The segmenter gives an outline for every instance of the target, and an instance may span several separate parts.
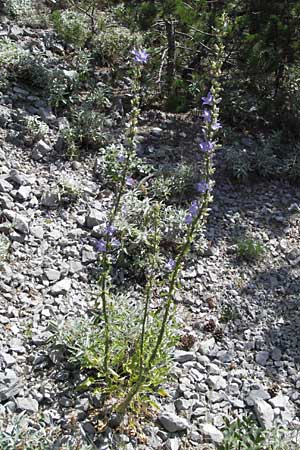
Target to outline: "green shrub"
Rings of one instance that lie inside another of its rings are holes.
[[[49,128],[47,124],[46,123],[41,121],[38,117],[32,116],[28,117],[24,120],[25,129],[24,127],[24,138],[27,144],[33,144],[40,140],[44,138],[47,133],[49,132]]]
[[[262,258],[262,257],[265,253],[265,248],[263,244],[259,241],[255,240],[251,238],[244,238],[246,239],[239,240],[237,243],[237,252],[238,256],[246,260],[251,261],[256,261]]]
[[[97,36],[93,40],[93,53],[97,63],[106,66],[113,66],[117,64],[123,64],[125,63],[132,48],[140,46],[142,42],[142,38],[140,34],[131,32],[131,31],[124,27],[116,26],[107,27],[102,31],[99,32]]]
[[[234,140],[226,146],[224,151],[225,167],[231,176],[239,180],[244,181],[254,176],[265,178],[282,178],[287,179],[293,182],[300,180],[300,145],[296,142],[285,140],[283,132],[274,132],[267,137],[261,136],[256,139],[252,139],[252,144],[244,146],[238,135]]]
[[[56,32],[61,39],[65,42],[73,45],[78,48],[83,48],[88,39],[90,35],[87,18],[84,14],[70,10],[62,11],[54,11],[52,14],[52,21]]]
[[[73,439],[73,444],[60,443],[62,442],[66,442],[65,436],[61,436],[61,430],[53,425],[49,425],[45,419],[41,416],[36,416],[28,418],[22,414],[12,416],[0,417],[0,450],[52,450],[56,449],[65,450],[72,450],[76,449],[85,450],[92,450],[91,446],[84,443],[79,439]]]
[[[33,9],[33,4],[32,0],[6,0],[5,3],[5,9],[8,14],[15,18],[20,18],[25,16],[29,16]]]
[[[295,450],[296,447],[289,445],[288,439],[285,438],[284,434],[284,430],[280,429],[265,430],[259,427],[254,419],[250,416],[245,416],[245,417],[237,419],[230,423],[229,420],[226,420],[226,427],[223,431],[224,437],[224,442],[220,445],[219,450]]]
[[[24,53],[19,57],[18,61],[15,61],[13,65],[10,69],[11,76],[20,80],[26,84],[33,87],[43,89],[47,88],[49,81],[50,72],[44,65],[44,61],[40,58],[32,56],[28,53]]]
[[[140,320],[143,305],[138,302],[133,306],[131,299],[133,292],[126,295],[120,294],[112,297],[109,309],[111,327],[114,337],[111,347],[109,367],[110,377],[108,378],[103,370],[104,352],[104,328],[102,323],[95,325],[94,321],[89,319],[79,319],[72,321],[65,321],[53,326],[54,331],[52,345],[58,346],[64,350],[69,361],[76,367],[84,371],[85,379],[76,389],[81,390],[93,389],[95,393],[99,392],[108,394],[113,392],[116,397],[121,396],[136,380],[138,373],[138,336],[140,328]],[[142,396],[147,392],[152,392],[164,379],[171,362],[170,356],[177,340],[173,329],[169,327],[166,340],[159,353],[157,360],[157,368],[153,368],[147,375],[143,389]],[[148,330],[145,339],[145,352],[150,352],[160,324],[155,313],[150,313]],[[125,328],[123,323],[127,324]]]
[[[25,57],[29,57],[29,52],[20,47],[15,43],[8,39],[5,38],[0,40],[0,68],[8,68],[17,64]]]

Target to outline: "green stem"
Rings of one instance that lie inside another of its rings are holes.
[[[167,300],[165,309],[160,330],[157,338],[155,346],[148,361],[147,370],[150,370],[155,360],[163,339],[165,333],[165,329],[169,318],[169,314],[170,310],[173,300],[174,293],[176,288],[176,282],[179,271],[182,263],[185,257],[189,250],[192,243],[195,230],[197,225],[200,221],[200,219],[204,219],[204,213],[207,208],[209,199],[208,194],[205,194],[205,198],[200,209],[197,215],[191,225],[188,233],[186,241],[183,246],[181,251],[177,257],[175,267],[171,275],[171,277],[167,296]]]
[[[138,92],[141,73],[140,69],[136,68],[134,76],[134,96],[132,102],[132,107],[133,107],[129,123],[128,135],[129,141],[129,148],[126,161],[123,170],[119,187],[116,194],[115,201],[110,214],[108,223],[109,227],[113,225],[120,208],[121,200],[125,189],[126,179],[129,170],[130,162],[130,158],[135,150],[135,145],[134,138],[136,134],[135,126],[139,115],[139,97]],[[102,263],[103,271],[99,280],[101,293],[100,295],[102,306],[104,325],[104,359],[103,366],[106,377],[108,377],[108,368],[110,348],[110,325],[108,312],[107,287],[111,267],[107,252],[111,249],[109,233],[107,233],[105,238],[106,250],[103,254],[101,262]],[[98,325],[100,321],[100,316],[98,313],[94,320],[94,324]],[[99,306],[97,299],[94,309],[98,310]]]
[[[142,326],[140,342],[139,370],[138,374],[138,378],[135,384],[131,388],[123,401],[118,408],[118,412],[123,413],[125,412],[134,397],[139,391],[143,383],[145,377],[144,356],[144,346],[146,327],[148,315],[149,307],[154,281],[154,271],[156,263],[155,258],[159,248],[158,229],[159,214],[158,212],[159,210],[157,205],[155,210],[154,233],[153,258],[151,271],[146,290],[146,297],[142,321]]]

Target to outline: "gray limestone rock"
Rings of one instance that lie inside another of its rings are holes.
[[[270,353],[267,351],[261,351],[256,354],[256,363],[262,366],[266,366],[268,360],[270,356]]]
[[[211,442],[215,444],[221,444],[224,438],[223,433],[219,430],[213,425],[208,423],[207,423],[200,425],[200,430],[205,440]]]
[[[284,409],[288,406],[289,402],[289,398],[287,396],[281,395],[277,395],[269,400],[269,402],[272,406],[274,408]]]
[[[20,380],[17,376],[12,370],[8,369],[7,369],[4,374],[0,374],[0,402],[6,401],[15,396],[20,392],[21,388],[21,384]]]
[[[264,400],[255,400],[254,405],[254,409],[257,419],[261,426],[265,429],[271,429],[273,426],[274,416],[274,412],[270,404],[268,403]]]
[[[210,354],[210,353],[213,349],[215,345],[215,339],[213,338],[211,338],[204,341],[200,342],[199,347],[199,351],[202,355],[206,355]]]
[[[34,413],[38,412],[39,406],[38,402],[34,399],[29,397],[19,397],[15,399],[17,409]]]
[[[52,149],[49,145],[42,140],[41,140],[37,142],[33,149],[32,154],[32,159],[36,161],[43,159],[43,158],[51,153]]]
[[[180,417],[175,414],[168,411],[164,411],[159,415],[158,419],[162,426],[169,432],[173,432],[187,430],[190,426],[190,424],[186,418]]]
[[[195,353],[190,351],[176,350],[174,353],[174,360],[180,363],[184,363],[188,361],[191,361],[196,360],[196,356]]]
[[[104,213],[92,208],[88,213],[86,217],[85,223],[87,227],[87,228],[92,229],[92,228],[101,224],[104,224],[105,220],[105,216]]]
[[[67,293],[70,290],[71,286],[71,280],[66,278],[59,281],[52,286],[50,291],[53,296],[57,296],[58,295]]]
[[[227,383],[225,379],[221,376],[216,375],[212,375],[207,379],[207,383],[211,389],[218,390],[226,389],[227,385]]]
[[[262,388],[258,388],[260,389],[255,389],[251,391],[250,391],[249,395],[245,398],[246,404],[249,406],[253,406],[256,401],[259,400],[266,400],[270,399],[270,395],[267,391]]]

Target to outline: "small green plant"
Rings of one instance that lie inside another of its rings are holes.
[[[71,112],[71,120],[73,131],[78,148],[85,150],[97,150],[105,143],[107,138],[106,131],[106,125],[105,118],[104,114],[87,108],[80,109],[78,108],[73,108]]]
[[[85,376],[84,381],[76,387],[80,391],[92,388],[95,393],[114,394],[115,400],[122,398],[123,394],[130,389],[136,380],[138,369],[138,338],[140,330],[140,318],[144,308],[140,301],[133,305],[129,294],[112,296],[108,308],[111,329],[113,330],[114,338],[110,348],[109,371],[109,378],[104,370],[105,346],[105,330],[103,318],[96,325],[93,319],[80,319],[72,321],[66,321],[58,325],[52,324],[55,332],[55,345],[59,345],[66,350],[66,355],[68,359],[75,367],[79,365]],[[170,328],[169,333],[159,353],[156,366],[148,373],[141,391],[141,395],[151,392],[163,381],[169,369],[171,362],[170,355],[177,341],[174,323],[174,330]],[[145,338],[145,351],[149,351],[157,333],[159,326],[155,313],[151,311],[149,319],[149,325]],[[124,329],[124,322],[128,325]]]
[[[69,77],[62,71],[53,71],[49,76],[49,80],[47,84],[47,92],[49,100],[50,105],[57,110],[71,107],[75,102],[76,98],[76,94],[78,90],[79,84],[79,76],[75,72],[73,77]]]
[[[114,26],[116,27],[106,27],[101,31],[98,34],[93,40],[93,54],[96,60],[105,66],[109,66],[113,67],[119,64],[123,64],[127,61],[130,50],[134,45],[142,45],[142,36],[139,34],[130,32],[127,28]]]
[[[149,186],[148,190],[150,195],[154,198],[165,200],[170,198],[178,202],[186,201],[193,191],[198,178],[198,168],[193,165],[182,162],[174,166],[167,168],[156,174],[156,176],[149,180]]]
[[[33,4],[32,0],[6,0],[5,4],[5,8],[8,14],[17,19],[24,16],[29,16],[30,12],[32,12],[33,8]]]
[[[52,13],[52,21],[56,32],[61,39],[65,42],[73,45],[78,48],[83,48],[89,37],[90,32],[88,26],[87,19],[85,15],[79,12],[71,10],[67,10],[62,12],[57,10]]]
[[[14,65],[19,63],[22,58],[29,55],[29,52],[18,46],[17,44],[6,38],[2,38],[0,42],[0,68],[8,68]]]
[[[224,440],[219,449],[220,450],[294,450],[295,447],[290,446],[284,436],[284,430],[280,429],[265,430],[259,427],[254,419],[250,416],[246,416],[242,418],[238,418],[231,423],[227,418],[226,423],[226,427],[223,431],[224,436]]]
[[[72,180],[68,179],[62,179],[58,184],[58,194],[59,200],[62,204],[67,205],[72,204],[77,202],[80,197],[80,190]]]
[[[258,241],[251,238],[244,238],[246,239],[242,239],[237,242],[237,254],[239,257],[249,261],[256,261],[262,258],[265,253],[265,248],[262,242]]]
[[[45,67],[42,59],[38,57],[34,57],[28,53],[20,53],[18,60],[14,61],[13,65],[10,69],[11,76],[21,80],[28,85],[36,88],[43,89],[48,86],[49,82],[50,71]]]
[[[61,441],[66,441],[63,436],[61,436],[59,428],[53,425],[49,425],[42,416],[34,416],[34,418],[27,418],[23,413],[11,417],[9,416],[0,418],[0,446],[1,450],[52,450],[57,447],[61,450],[92,450],[91,446],[84,443],[79,439],[71,444],[63,443]]]
[[[37,142],[39,140],[45,138],[45,136],[49,132],[49,128],[47,124],[46,123],[41,121],[38,117],[34,116],[29,116],[31,117],[27,117],[24,121],[25,126],[25,130],[24,131],[27,143],[33,144]]]

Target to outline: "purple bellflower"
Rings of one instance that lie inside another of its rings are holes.
[[[170,258],[165,265],[165,269],[169,272],[170,272],[174,269],[175,265],[176,264],[174,259]]]
[[[204,109],[203,113],[202,117],[203,115],[203,120],[206,122],[211,122],[211,112],[209,110],[205,109]]]
[[[145,50],[141,49],[139,50],[135,49],[131,52],[134,57],[135,62],[136,62],[139,64],[146,64],[149,57],[149,55]]]
[[[213,104],[213,97],[210,91],[209,91],[206,97],[202,97],[202,104],[205,105],[212,106]]]
[[[121,244],[119,240],[115,238],[112,238],[111,242],[111,246],[114,248],[116,248],[120,247]]]
[[[113,235],[115,232],[116,231],[116,227],[115,227],[112,225],[107,225],[104,230],[104,232],[106,235],[113,236]]]
[[[196,184],[196,191],[199,193],[203,194],[207,192],[208,190],[209,192],[209,186],[207,182],[206,181],[202,181]]]
[[[193,201],[189,209],[189,213],[187,215],[185,219],[185,223],[187,224],[191,224],[193,220],[194,217],[198,214],[199,210],[199,206],[197,201]]]
[[[201,141],[199,145],[200,149],[203,153],[211,152],[214,148],[214,143],[211,141]]]
[[[218,121],[217,121],[213,123],[212,124],[211,126],[212,130],[216,131],[221,128],[222,128],[222,126],[220,122]]]
[[[131,177],[127,177],[126,180],[126,185],[130,187],[134,186],[135,182],[135,180]]]
[[[124,162],[126,158],[125,159],[125,155],[121,154],[120,154],[117,156],[117,160],[119,163],[123,163]]]
[[[96,249],[96,251],[101,252],[103,253],[107,251],[107,249],[106,242],[102,239],[100,240],[98,240],[95,247]]]

